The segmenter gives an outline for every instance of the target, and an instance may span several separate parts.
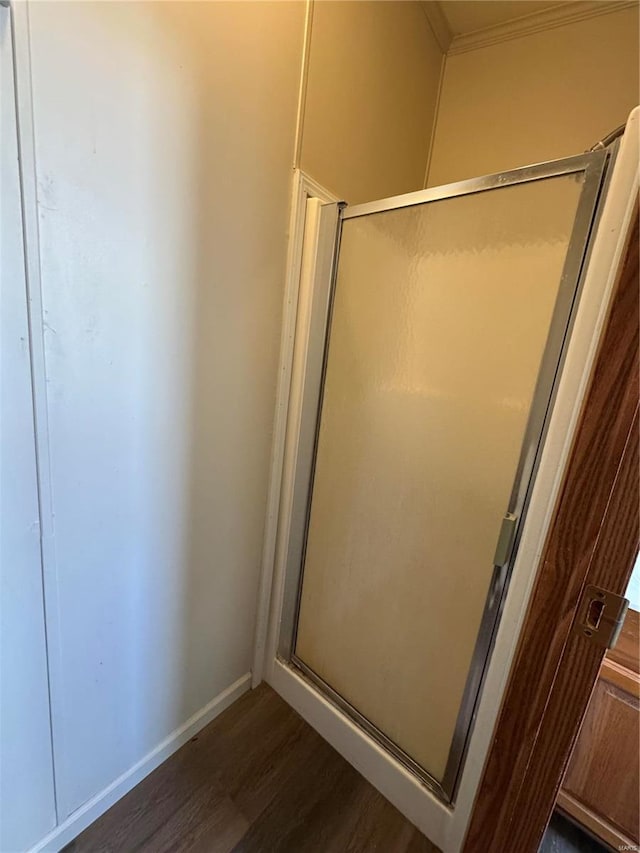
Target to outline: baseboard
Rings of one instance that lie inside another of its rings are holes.
[[[77,810],[33,847],[28,853],[57,853],[157,767],[251,687],[251,673],[246,673],[223,691],[174,731],[157,746],[132,767]]]

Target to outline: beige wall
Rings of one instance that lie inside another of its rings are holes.
[[[316,0],[313,10],[304,119],[302,129],[301,168],[337,195],[353,204],[422,188],[435,111],[442,61],[442,56],[419,2],[331,2]]]
[[[304,4],[283,2],[121,3],[34,3],[29,6],[46,365],[46,417],[56,558],[47,550],[45,564],[56,781],[60,819],[112,783],[250,670],[270,455],[299,82],[304,30]]]
[[[447,57],[428,183],[432,186],[582,152],[615,127],[625,122],[630,111],[638,102],[638,7],[610,13],[456,55]]]

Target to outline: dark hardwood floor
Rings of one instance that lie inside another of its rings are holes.
[[[434,846],[265,684],[245,695],[198,734],[65,848],[65,853],[158,853],[184,851],[199,853],[439,853]],[[555,817],[547,831],[540,853],[593,853],[605,851],[560,817]]]
[[[136,851],[197,851],[203,853],[379,853],[437,853],[436,848],[265,684],[238,700],[65,848],[68,853],[132,853]]]

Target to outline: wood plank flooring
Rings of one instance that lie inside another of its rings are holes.
[[[244,696],[158,768],[64,849],[66,853],[169,853],[375,853],[439,853],[436,848],[265,684]],[[539,853],[594,853],[605,850],[558,816],[553,819]]]
[[[65,853],[117,853],[181,851],[192,853],[411,853],[439,853],[434,846],[265,684],[238,700],[65,848]]]

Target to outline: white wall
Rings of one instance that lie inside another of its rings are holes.
[[[29,6],[42,286],[53,540],[47,543],[46,595],[51,621],[51,665],[57,790],[61,820],[122,774],[180,725],[250,669],[269,460],[304,13],[303,3],[33,3]]]
[[[639,102],[639,72],[638,5],[621,10],[599,15],[460,53],[447,56],[428,182],[432,186],[581,153],[616,127],[625,123],[630,112]]]
[[[427,21],[422,4],[416,0],[341,0],[335,3],[318,0],[313,5],[301,146],[300,167],[336,195],[353,204],[420,189],[423,185],[439,87],[443,56]]]
[[[54,826],[55,816],[39,532],[38,502],[29,352],[26,286],[23,247],[9,9],[0,8],[0,423],[0,850],[5,852],[26,849]]]

